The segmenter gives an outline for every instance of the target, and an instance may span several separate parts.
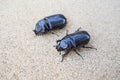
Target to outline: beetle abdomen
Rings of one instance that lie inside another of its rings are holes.
[[[54,29],[59,28],[60,29],[64,27],[66,25],[67,21],[65,17],[61,14],[58,14],[44,18],[46,21],[50,29]]]
[[[90,35],[85,31],[82,31],[78,32],[71,36],[71,37],[76,45],[76,47],[81,46],[82,46],[88,43],[90,39]]]
[[[90,39],[90,35],[85,31],[81,31],[71,34],[68,35],[63,38],[62,40],[64,40],[69,43],[71,42],[72,45],[70,46],[73,48],[80,46],[82,46],[88,43]]]

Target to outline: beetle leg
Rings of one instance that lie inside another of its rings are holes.
[[[73,49],[76,54],[79,55],[84,61],[84,59],[81,54],[80,54],[74,49]]]
[[[53,47],[56,47],[56,45],[53,45]]]
[[[36,32],[36,30],[33,30],[33,32]]]
[[[78,32],[81,28],[80,26],[75,32]]]
[[[61,55],[61,52],[58,54]]]
[[[68,34],[68,30],[66,30],[66,37]]]
[[[64,57],[70,52],[66,50],[64,54],[63,53],[61,62],[63,62],[64,58]]]
[[[42,33],[36,33],[36,35],[40,36],[44,34]]]
[[[81,46],[84,48],[88,48],[97,50],[97,48],[91,47]]]
[[[59,35],[52,31],[48,31],[52,34],[54,34],[58,36],[59,38]]]
[[[58,40],[56,41],[57,43],[61,41],[62,40]]]

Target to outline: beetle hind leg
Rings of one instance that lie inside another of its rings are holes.
[[[84,48],[94,49],[97,50],[97,48],[91,47],[81,46]]]

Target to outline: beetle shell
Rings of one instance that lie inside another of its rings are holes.
[[[77,32],[76,32],[72,34],[67,35],[60,40],[59,43],[56,48],[58,51],[70,50],[76,48],[80,46],[84,46],[85,45],[89,42],[90,38],[90,34],[89,36],[88,32],[84,31],[79,31]]]
[[[90,40],[90,36],[88,32],[86,31],[82,31],[78,30],[81,28],[77,29],[74,33],[70,34],[65,34],[67,35],[60,40],[57,40],[57,44],[58,43],[56,47],[57,51],[61,51],[59,52],[63,51],[66,53],[62,54],[62,58],[61,63],[63,61],[65,56],[68,54],[70,54],[68,53],[72,50],[79,56],[83,59],[82,55],[80,54],[76,51],[77,47],[88,48],[92,49],[96,49],[96,50],[98,49],[88,46],[84,46],[86,45],[86,43],[87,45]]]
[[[65,27],[66,23],[67,25],[67,20],[64,15],[60,14],[55,14],[57,15],[54,15],[46,17],[45,18],[38,21],[35,27],[35,30],[32,31],[34,31],[36,35],[43,34],[51,30],[56,29],[63,29],[61,28]]]

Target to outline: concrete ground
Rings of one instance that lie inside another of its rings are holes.
[[[0,80],[120,80],[120,0],[72,0],[66,1],[68,0],[0,0]],[[83,56],[84,60],[83,60],[77,55],[72,51],[65,59],[61,64],[61,56],[53,46],[56,45],[56,40],[61,38],[65,36],[65,32],[68,28],[70,34],[80,27],[82,27],[82,29],[88,31],[91,35],[91,40],[88,46],[93,46],[97,48],[97,51],[89,49],[83,49],[79,50],[80,54]],[[37,21],[49,15],[57,14],[59,13],[64,14],[67,18],[68,22],[67,26],[61,30],[55,30],[60,37],[51,34],[47,34],[43,36],[36,36],[32,31],[34,28]]]

